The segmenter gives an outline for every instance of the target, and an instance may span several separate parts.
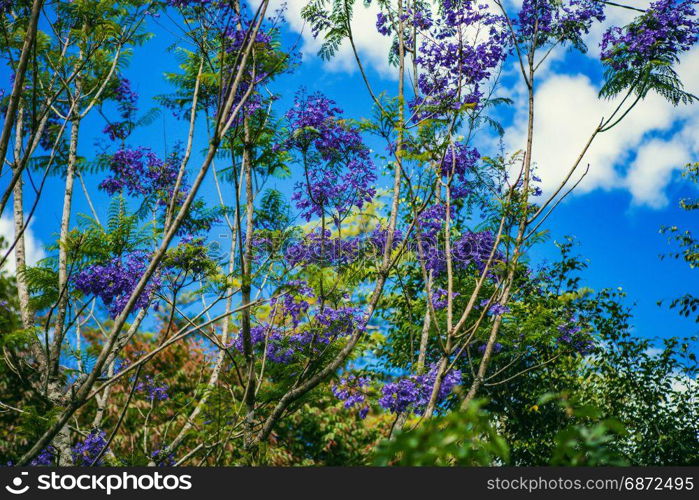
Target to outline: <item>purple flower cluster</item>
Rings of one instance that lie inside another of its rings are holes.
[[[498,342],[493,343],[491,353],[496,354],[502,351],[503,345]],[[487,346],[488,345],[484,343],[480,345],[479,346],[477,350],[481,355],[485,353]]]
[[[642,67],[652,61],[676,62],[679,54],[688,50],[697,42],[699,34],[699,22],[696,18],[695,4],[697,0],[659,0],[650,4],[649,9],[627,26],[610,28],[603,36],[601,44],[601,57],[604,63],[617,71]]]
[[[363,389],[368,386],[370,382],[368,377],[349,376],[343,378],[336,384],[332,385],[331,389],[333,394],[340,400],[344,402],[344,408],[349,409],[366,402],[366,396]],[[365,404],[360,408],[358,413],[361,419],[365,418],[369,410],[369,406]]]
[[[293,266],[300,265],[316,264],[324,266],[332,266],[345,265],[355,260],[359,254],[358,241],[356,238],[332,238],[330,230],[324,230],[318,229],[305,236],[302,240],[288,246],[285,251],[285,257],[288,263]]]
[[[494,70],[505,58],[509,50],[510,38],[507,34],[503,18],[490,12],[487,5],[479,5],[469,0],[465,1],[442,0],[441,5],[442,14],[439,20],[434,23],[428,13],[415,13],[411,18],[424,30],[430,29],[425,35],[416,59],[421,69],[418,79],[418,87],[422,95],[417,97],[412,104],[419,119],[438,116],[446,112],[462,110],[466,106],[476,106],[482,96],[478,86],[490,78]],[[474,36],[475,31],[480,35]]]
[[[284,250],[285,259],[291,266],[316,264],[322,266],[340,266],[349,264],[356,261],[360,255],[373,258],[383,255],[387,242],[388,230],[379,224],[372,232],[362,235],[342,238],[333,237],[330,230],[323,231],[318,228],[301,239],[290,243]],[[403,241],[403,232],[396,227],[391,245],[394,250]]]
[[[519,37],[529,39],[536,37],[537,46],[550,39],[565,41],[579,41],[582,34],[588,33],[590,28],[595,21],[602,22],[605,18],[604,9],[605,3],[597,0],[524,0],[516,21]]]
[[[316,38],[323,32],[330,28],[333,25],[328,15],[325,11],[321,9],[316,9],[318,10],[313,10],[307,14],[307,19],[311,29],[312,36]]]
[[[214,3],[214,0],[167,0],[167,4],[173,7],[183,8],[190,7],[204,7]]]
[[[430,240],[435,240],[438,235],[444,228],[444,222],[446,218],[446,206],[442,204],[435,204],[426,209],[418,215],[416,226],[416,233],[420,239],[429,241]]]
[[[408,28],[414,28],[421,33],[426,33],[429,29],[433,27],[434,23],[430,10],[416,3],[413,8],[407,7],[399,18],[406,30],[404,34],[406,46],[413,48],[414,44],[412,29]],[[378,32],[384,36],[390,36],[394,33],[394,28],[391,17],[382,12],[377,13],[376,27]]]
[[[147,148],[140,147],[135,149],[121,149],[109,158],[109,167],[113,175],[104,180],[99,187],[111,194],[124,191],[131,195],[137,195],[146,196],[157,192],[164,197],[169,196],[169,192],[174,185],[177,177],[179,166],[177,159],[174,155],[166,161],[161,160]]]
[[[165,450],[160,449],[152,452],[151,457],[158,466],[166,466],[173,467],[176,463],[174,453],[165,454]]]
[[[480,157],[480,153],[474,148],[470,148],[465,145],[460,143],[449,145],[440,167],[440,175],[450,178],[451,195],[453,199],[463,198],[472,192],[467,176],[474,171],[475,166]]]
[[[246,99],[242,109],[246,115],[250,115],[264,107],[264,101],[261,95],[255,91],[255,87],[270,76],[267,68],[263,63],[253,64],[246,70],[245,77],[238,85],[231,112],[233,112],[242,99]],[[217,17],[228,20],[225,27],[226,51],[230,54],[239,54],[250,41],[249,39],[251,35],[254,23],[249,19],[236,13],[228,4],[223,4],[219,9],[223,8],[227,13],[223,15],[217,12]],[[272,46],[273,36],[273,31],[262,28],[257,31],[252,42],[259,52],[271,52],[275,50]],[[239,113],[236,118],[235,123],[242,123],[243,113]]]
[[[559,335],[556,341],[558,346],[562,346],[565,345],[582,355],[587,354],[594,349],[594,343],[590,337],[582,331],[582,329],[576,322],[574,318],[564,324],[558,326]]]
[[[138,383],[135,388],[136,391],[146,393],[147,397],[150,401],[158,400],[161,401],[166,400],[170,397],[167,392],[170,387],[166,384],[157,382],[151,375],[147,375],[144,380]]]
[[[110,315],[113,319],[120,314],[150,261],[150,253],[143,251],[132,251],[116,257],[105,263],[91,265],[76,275],[72,280],[77,290],[87,295],[93,295],[99,297],[107,307]],[[160,285],[160,278],[155,274],[137,299],[134,309],[143,309],[149,306],[153,294]]]
[[[52,446],[48,446],[41,451],[30,463],[31,466],[49,466],[53,465],[55,456],[56,455],[55,450]]]
[[[235,16],[231,20],[231,26],[228,27],[225,35],[228,41],[227,50],[230,52],[236,52],[241,50],[245,45],[247,40],[251,35],[252,23],[248,20],[232,14]],[[272,34],[260,28],[255,35],[254,44],[258,46],[268,46],[272,41]]]
[[[80,466],[91,466],[102,450],[107,446],[106,433],[99,429],[94,429],[89,434],[84,440],[84,441],[76,443],[72,448],[72,452],[74,464]],[[103,465],[102,457],[95,465]]]
[[[506,305],[500,304],[498,301],[488,306],[491,300],[487,299],[483,299],[480,303],[480,307],[488,307],[487,311],[488,316],[499,316],[510,312],[510,308]]]
[[[384,36],[389,36],[392,34],[393,30],[389,17],[385,14],[383,12],[379,12],[377,15],[376,27],[378,32]]]
[[[270,300],[270,304],[273,316],[281,316],[282,319],[290,319],[292,326],[297,327],[302,320],[302,316],[306,314],[310,306],[310,302],[305,299],[315,299],[315,294],[305,281],[299,280],[291,280],[284,285],[288,289]]]
[[[358,129],[347,124],[340,116],[342,112],[333,101],[318,93],[308,96],[301,92],[297,94],[294,107],[286,113],[290,128],[290,136],[285,146],[298,153],[303,164],[305,181],[298,183],[292,198],[306,220],[328,213],[336,222],[345,217],[353,207],[362,208],[365,203],[371,202],[375,194],[373,185],[376,180],[375,168],[368,149],[363,143]]]
[[[537,197],[542,196],[543,192],[540,186],[534,184],[531,188],[531,192],[532,196]],[[541,178],[533,174],[532,179],[533,183],[541,183]]]
[[[379,223],[376,228],[369,234],[369,241],[377,251],[380,256],[385,252],[388,236],[388,228],[385,228]],[[391,244],[392,249],[396,249],[403,240],[403,234],[400,229],[396,228],[393,235],[392,246]]]
[[[435,310],[440,310],[446,308],[448,304],[448,300],[447,299],[448,295],[448,291],[441,288],[435,288],[433,291],[432,303]],[[460,295],[458,292],[452,292],[452,298],[456,298]]]
[[[382,389],[382,396],[379,401],[380,406],[393,413],[402,413],[406,411],[411,411],[417,413],[423,413],[429,401],[436,380],[437,370],[437,364],[431,366],[429,373],[422,375],[411,375],[385,385]],[[452,392],[453,388],[461,382],[461,372],[457,370],[452,370],[444,376],[439,390],[437,401],[442,402]]]
[[[107,125],[103,131],[113,140],[119,139],[124,140],[128,135],[137,110],[136,104],[138,100],[138,94],[132,90],[130,81],[125,78],[119,78],[118,83],[113,93],[122,121],[114,122]]]
[[[483,271],[489,259],[495,245],[495,237],[492,232],[487,230],[478,232],[468,231],[459,239],[453,244],[453,257],[458,267],[466,267],[470,265],[474,265],[478,271]],[[492,257],[494,262],[502,261],[504,257],[497,249]]]
[[[437,237],[444,224],[444,218],[445,210],[443,205],[436,205],[421,214],[416,236],[421,240],[425,265],[427,269],[437,274],[443,273],[446,269],[446,255],[442,244],[440,244]],[[480,273],[484,270],[495,245],[495,238],[492,232],[486,230],[478,232],[468,231],[453,243],[451,252],[452,261],[457,269],[464,269],[474,266]],[[492,267],[493,263],[503,260],[504,256],[496,249],[488,275],[494,277]]]
[[[295,361],[299,355],[316,355],[337,339],[347,337],[359,328],[363,328],[364,324],[360,309],[353,307],[342,307],[335,309],[327,306],[317,312],[306,321],[297,323],[290,331],[286,330],[282,327],[266,323],[257,325],[251,329],[251,340],[253,345],[263,349],[268,359],[274,363],[285,364]],[[242,335],[237,335],[231,343],[231,347],[238,351],[243,353],[243,340]]]
[[[442,162],[440,166],[440,172],[442,176],[464,175],[473,169],[476,163],[480,158],[480,153],[474,148],[470,148],[464,144],[460,143],[455,143],[448,146]]]

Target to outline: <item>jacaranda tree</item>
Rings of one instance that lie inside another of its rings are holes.
[[[11,88],[2,95],[3,124],[0,145],[1,213],[12,204],[15,240],[3,242],[2,261],[14,259],[16,275],[0,274],[0,342],[4,357],[0,375],[0,458],[16,465],[459,464],[696,464],[699,459],[699,402],[692,339],[668,339],[660,355],[648,354],[652,342],[630,335],[630,314],[620,291],[586,289],[577,273],[585,267],[571,240],[557,243],[562,254],[557,262],[535,266],[533,254],[547,239],[546,220],[587,174],[586,153],[609,129],[624,127],[630,111],[656,93],[677,107],[694,102],[675,72],[680,56],[696,44],[699,32],[694,0],[656,0],[646,9],[599,0],[525,0],[519,8],[500,0],[364,0],[379,13],[372,28],[388,39],[393,91],[375,77],[357,49],[352,16],[365,7],[355,0],[307,0],[302,13],[326,60],[349,48],[363,84],[352,99],[366,99],[368,116],[351,116],[329,96],[287,84],[304,63],[283,15],[269,0],[65,1],[1,1],[1,55],[12,73]],[[603,35],[598,70],[604,75],[599,97],[609,105],[556,186],[544,189],[533,158],[534,143],[552,139],[535,135],[536,90],[541,72],[556,49],[586,52],[585,37],[613,8],[631,8],[638,15],[626,26],[612,27]],[[47,258],[29,266],[24,235],[29,224],[52,224],[39,210],[47,184],[63,189]],[[156,37],[168,37],[175,66],[167,73],[126,78],[129,62]],[[494,146],[506,132],[498,120],[513,105],[527,110],[525,137],[517,151]],[[185,139],[175,145],[146,142],[142,130],[155,128],[162,113],[170,114]],[[525,102],[516,102],[500,93],[503,73],[516,76]],[[155,79],[165,89],[146,110],[137,92]],[[677,233],[690,265],[693,242]],[[674,304],[693,312],[696,299],[684,297]],[[86,209],[76,210],[76,193]]]

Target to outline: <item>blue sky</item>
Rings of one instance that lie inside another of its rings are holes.
[[[619,128],[598,142],[585,160],[590,163],[590,172],[578,191],[561,205],[547,223],[552,240],[573,234],[579,242],[578,250],[591,264],[584,274],[584,284],[593,288],[623,287],[629,295],[629,304],[636,303],[634,325],[638,334],[646,336],[688,335],[698,333],[698,325],[655,303],[688,292],[699,293],[699,286],[691,271],[681,262],[659,259],[659,255],[671,250],[658,228],[670,224],[697,230],[697,219],[676,206],[680,197],[697,194],[679,179],[680,168],[688,161],[698,161],[699,105],[677,110],[652,97]],[[591,33],[589,57],[558,51],[544,68],[537,92],[537,135],[534,154],[545,189],[549,189],[575,154],[601,116],[613,105],[596,99],[601,73],[595,60],[601,29]],[[353,119],[370,115],[368,95],[346,49],[341,50],[338,58],[326,64],[314,55],[317,46],[298,16],[302,0],[289,1],[287,42],[298,40],[305,61],[294,74],[282,77],[273,87],[284,96],[278,109],[286,110],[295,91],[300,87],[326,92]],[[176,41],[165,17],[151,21],[149,29],[157,36],[137,51],[125,73],[140,95],[139,105],[142,111],[154,106],[153,96],[169,91],[162,74],[175,68],[176,62],[166,48]],[[359,48],[377,88],[395,89],[394,73],[383,58],[387,42],[373,30],[375,12],[360,8],[354,26]],[[31,227],[30,256],[36,259],[42,256],[41,245],[51,242],[59,226],[63,186],[61,179],[50,179]],[[154,124],[138,131],[129,142],[147,145],[160,154],[185,138],[186,130],[166,110]],[[500,113],[506,129],[505,144],[511,152],[522,147],[522,110],[515,107]],[[105,124],[98,114],[92,114],[81,130],[81,155],[94,156],[94,144]],[[699,94],[699,52],[696,48],[682,63],[680,74],[687,75],[688,90]],[[507,67],[501,93],[517,99],[524,89]],[[86,179],[102,217],[106,212],[106,197],[95,190],[96,177]],[[555,257],[556,250],[551,240],[536,251],[534,261]],[[88,213],[87,204],[78,186],[74,213]],[[9,209],[0,221],[0,233],[10,234]],[[213,203],[218,202],[210,183],[201,192]],[[612,23],[627,21],[628,13],[610,13]],[[482,136],[482,150],[494,147],[493,137]],[[8,82],[7,69],[0,71],[0,81]],[[277,188],[289,182],[276,180]]]

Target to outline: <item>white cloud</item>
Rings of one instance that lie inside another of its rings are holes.
[[[668,201],[662,189],[669,184],[673,171],[690,161],[690,156],[687,147],[679,140],[666,141],[658,140],[653,140],[640,147],[635,160],[630,166],[625,179],[625,183],[633,197],[633,201],[638,204],[646,204],[651,207],[656,208],[665,206]]]
[[[633,109],[620,125],[597,136],[580,164],[579,174],[588,163],[591,169],[576,191],[579,195],[597,189],[628,189],[635,204],[658,208],[667,204],[664,190],[672,180],[675,171],[682,169],[687,162],[696,161],[699,150],[699,119],[696,115],[697,105],[675,107],[655,94],[651,94]],[[544,189],[550,191],[562,181],[601,119],[609,116],[618,103],[601,100],[597,97],[599,89],[584,75],[567,75],[550,73],[537,88],[536,95],[533,158],[544,181]],[[684,56],[678,70],[688,92],[699,93],[699,47]],[[526,107],[521,107],[516,113],[514,125],[508,130],[507,145],[512,150],[522,149],[525,143],[526,123]]]
[[[687,375],[674,373],[675,377],[672,381],[671,386],[673,392],[680,393],[684,393],[690,390],[690,389],[695,390],[699,382],[696,378],[692,378]]]
[[[41,242],[35,237],[30,227],[24,231],[27,265],[33,265],[38,261],[45,257]],[[4,238],[7,245],[10,245],[14,240],[14,223],[11,217],[0,217],[0,237]],[[16,267],[14,251],[12,251],[3,266],[2,270],[7,272],[11,275],[16,274]],[[8,248],[5,248],[0,251],[3,258]]]
[[[363,2],[356,2],[352,24],[352,28],[355,45],[364,65],[377,71],[383,76],[391,76],[395,74],[395,69],[390,66],[387,59],[391,41],[389,37],[385,37],[378,33],[375,27],[378,8],[375,1],[368,7],[364,6]],[[301,34],[303,41],[301,49],[304,57],[315,57],[321,45],[321,40],[313,37],[310,28],[301,17],[301,11],[308,1],[304,0],[272,0],[269,7],[275,9],[286,3],[285,17],[293,31]],[[340,47],[336,56],[324,64],[326,70],[334,72],[345,72],[352,73],[357,70],[355,58],[349,43],[345,40]]]
[[[655,357],[660,355],[663,351],[662,349],[655,347],[650,347],[644,351],[644,354],[651,357]]]

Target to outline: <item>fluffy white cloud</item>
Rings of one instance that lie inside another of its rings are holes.
[[[624,180],[626,185],[633,197],[633,201],[638,204],[645,204],[654,208],[665,206],[668,201],[663,190],[670,182],[674,170],[690,161],[690,155],[686,146],[679,140],[666,141],[658,140],[652,140],[642,145],[638,151],[636,159],[631,165]]]
[[[598,189],[628,189],[635,204],[658,208],[668,204],[664,191],[673,178],[675,171],[682,169],[686,163],[698,159],[699,119],[696,115],[697,105],[674,107],[657,95],[652,94],[634,108],[620,125],[597,136],[581,162],[579,173],[589,164],[590,171],[577,189],[578,194]],[[544,181],[544,188],[549,191],[559,184],[575,161],[595,128],[603,117],[609,116],[618,103],[601,100],[597,97],[599,89],[584,75],[570,75],[549,73],[536,90],[535,136],[533,158]],[[699,47],[685,55],[678,70],[689,92],[699,94]],[[514,124],[508,132],[507,145],[512,150],[520,149],[524,146],[526,127],[526,110],[523,106],[516,114]]]
[[[45,257],[41,242],[37,240],[30,227],[24,231],[27,264],[30,265],[34,264],[39,260]],[[0,237],[4,238],[5,242],[9,245],[14,241],[14,224],[12,218],[4,216],[0,218]],[[7,272],[11,275],[15,275],[16,269],[15,260],[13,251],[4,264],[2,270]],[[6,248],[1,251],[3,258],[7,250]]]
[[[373,2],[369,7],[365,7],[363,2],[356,2],[352,25],[354,42],[363,64],[374,69],[384,76],[393,76],[396,70],[388,64],[387,56],[391,42],[389,37],[385,37],[378,33],[375,27],[378,8]],[[321,45],[321,40],[313,37],[310,28],[301,17],[301,11],[306,4],[306,0],[273,0],[269,3],[271,8],[278,8],[286,4],[285,16],[292,30],[301,34],[303,42],[301,49],[304,57],[315,57]],[[357,69],[355,58],[349,43],[344,41],[335,57],[325,63],[325,68],[329,71],[354,73]]]
[[[582,194],[597,189],[627,189],[633,197],[633,204],[659,208],[667,204],[665,189],[687,162],[696,161],[699,153],[699,118],[696,105],[674,107],[656,95],[651,95],[628,115],[621,125],[597,137],[581,163],[580,173],[588,163],[591,169],[575,193]],[[586,76],[566,68],[565,74],[557,74],[551,70],[552,63],[564,56],[564,51],[553,51],[539,75],[541,83],[537,90],[534,154],[546,191],[559,185],[601,118],[610,114],[616,104],[597,99],[598,90]],[[599,59],[601,36],[610,26],[623,26],[639,15],[636,11],[608,6],[606,10],[606,21],[595,25],[585,39],[591,58]],[[678,71],[687,91],[699,95],[699,47],[682,56]],[[525,143],[526,109],[518,109],[513,127],[508,131],[507,144],[511,149],[521,149]],[[520,84],[509,92],[516,102],[523,102],[524,86]],[[633,5],[642,9],[648,7],[651,0],[640,0]],[[522,3],[515,0],[510,5]]]

